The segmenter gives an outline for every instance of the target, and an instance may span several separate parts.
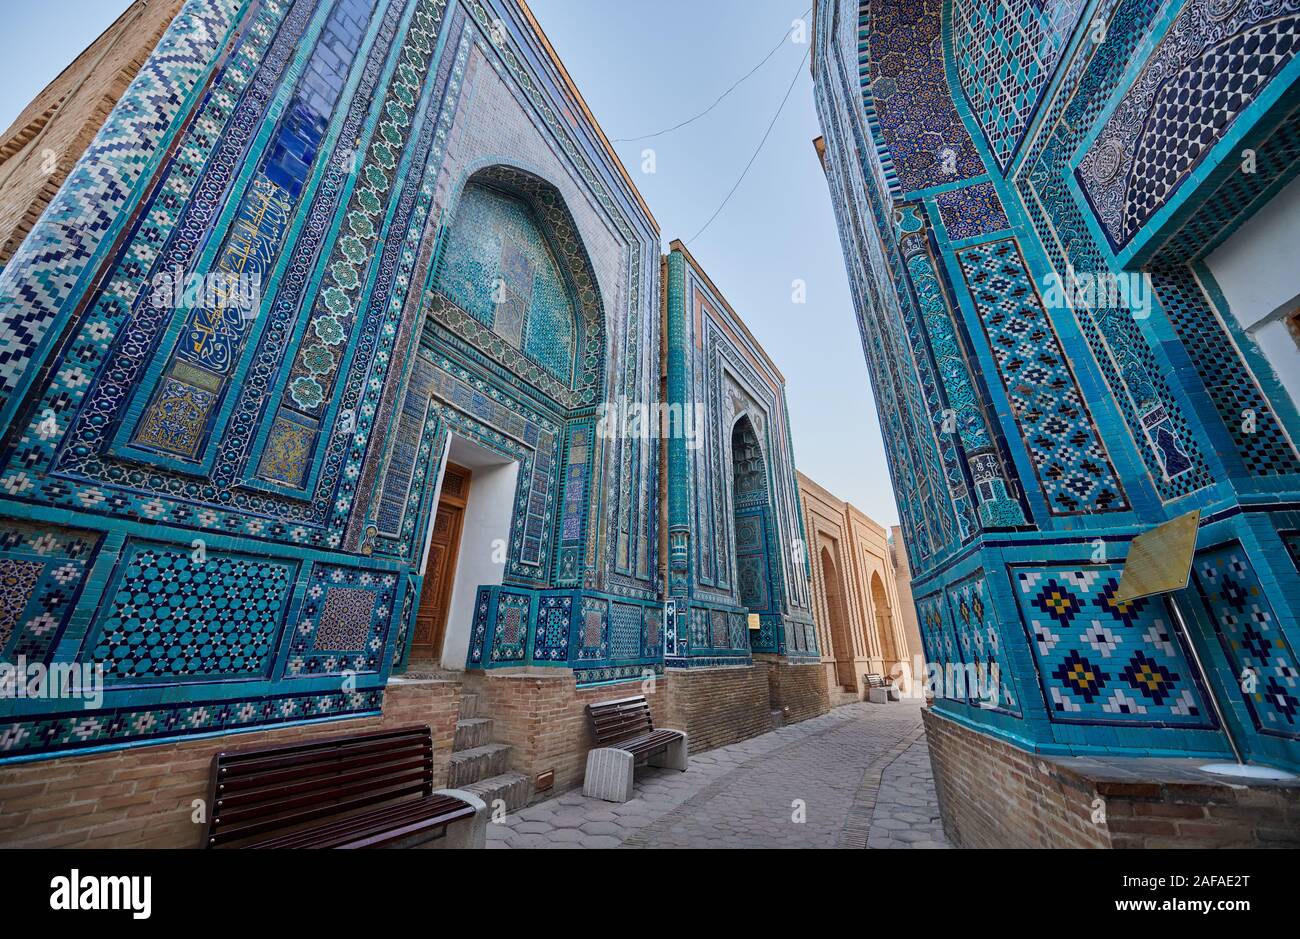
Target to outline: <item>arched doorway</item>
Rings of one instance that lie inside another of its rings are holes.
[[[836,564],[828,547],[823,546],[820,557],[834,658],[836,667],[836,679],[843,689],[857,691],[856,678],[854,674],[854,653],[848,623],[847,607],[843,583]]]
[[[778,609],[772,581],[769,545],[770,541],[768,485],[765,462],[758,438],[750,418],[742,415],[734,425],[731,439],[732,451],[736,580],[739,603],[751,613],[771,613]]]
[[[883,583],[878,573],[872,573],[871,592],[873,610],[884,668],[888,671],[901,660],[893,629],[892,616],[888,599]]]
[[[575,221],[556,186],[525,169],[492,164],[473,171],[465,179],[435,253],[419,350],[428,373],[418,393],[413,382],[405,416],[415,428],[427,424],[430,398],[437,414],[439,439],[449,441],[441,462],[432,447],[425,449],[435,468],[421,477],[441,495],[425,516],[427,557],[411,656],[458,669],[466,660],[474,608],[459,599],[476,597],[480,587],[577,587],[595,573],[584,569],[584,558],[599,529],[593,520],[594,479],[603,451],[591,412],[602,399],[606,367],[604,309],[596,274]],[[529,631],[537,626],[526,610],[522,617],[502,616],[501,647],[513,655],[529,648]],[[450,460],[473,472],[473,484],[462,504],[456,504],[457,470]],[[414,466],[391,476],[395,493],[404,503]],[[522,402],[495,392],[496,388],[527,387],[530,399]],[[490,528],[493,542],[507,546],[504,557],[475,539]],[[471,464],[456,457],[458,447],[478,461]],[[459,530],[465,542],[458,557],[454,537]],[[400,454],[413,463],[417,453],[408,446]],[[558,488],[558,507],[550,501]]]

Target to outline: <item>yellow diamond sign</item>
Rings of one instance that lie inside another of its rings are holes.
[[[1199,510],[1195,510],[1138,535],[1132,542],[1122,573],[1118,590],[1112,600],[1118,604],[1148,596],[1179,590],[1187,586],[1196,543],[1200,514]]]

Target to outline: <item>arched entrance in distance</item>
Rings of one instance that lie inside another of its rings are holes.
[[[876,623],[884,669],[889,673],[901,660],[893,629],[892,615],[884,585],[878,573],[873,572],[871,582],[871,594],[874,618]]]
[[[757,435],[748,416],[742,415],[732,427],[732,452],[736,580],[739,603],[751,613],[769,613],[775,611],[777,600],[773,593],[769,552],[769,505],[766,466]]]
[[[828,547],[823,545],[821,552],[821,563],[836,669],[836,679],[844,689],[856,691],[856,678],[854,674],[854,651],[849,630],[845,589],[839,570]]]

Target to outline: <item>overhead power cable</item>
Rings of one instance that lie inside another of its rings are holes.
[[[803,56],[783,99],[758,146],[737,181],[718,208],[700,230],[686,242],[688,246],[704,233],[723,210],[742,183],[764,147],[792,92],[809,57],[811,50],[811,46]]]
[[[797,25],[793,22],[790,28],[786,30],[781,39],[763,59],[717,98],[704,110],[694,116],[671,127],[652,133],[633,137],[612,139],[613,143],[637,142],[662,136],[687,126],[704,117],[716,108],[719,104],[767,63],[786,42]],[[811,7],[798,18],[803,19],[811,13]]]

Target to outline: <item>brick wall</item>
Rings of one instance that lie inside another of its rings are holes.
[[[802,721],[830,711],[827,670],[821,663],[793,664],[778,660],[764,660],[762,664],[766,668],[772,709],[782,710],[785,724]]]
[[[111,26],[39,94],[0,137],[0,265],[6,263],[60,187],[182,5],[183,0],[137,0]]]
[[[512,746],[510,769],[533,777],[550,769],[556,773],[553,790],[539,793],[537,798],[546,798],[583,784],[587,752],[594,746],[585,711],[586,705],[646,693],[656,726],[669,726],[665,681],[657,681],[651,690],[638,681],[579,689],[572,671],[565,669],[514,669],[466,674],[466,691],[479,695],[479,715],[492,718],[495,741]]]
[[[666,670],[669,695],[668,726],[683,730],[688,734],[690,752],[696,753],[753,737],[771,730],[771,706],[766,667],[759,666]]]
[[[969,729],[926,708],[924,718],[945,834],[955,845],[968,848],[1152,847],[1300,847],[1300,784],[1243,785],[1213,782],[1189,770],[1197,761],[1108,761],[1085,760],[1060,760],[1033,754]],[[1093,823],[1095,806],[1104,807],[1104,822]],[[1146,766],[1152,767],[1149,779],[1140,778]]]
[[[319,737],[414,724],[429,724],[433,731],[435,751],[434,779],[437,786],[444,786],[459,712],[460,685],[442,681],[389,685],[382,716],[315,724],[134,748],[78,757],[65,757],[0,767],[0,847],[199,847],[203,828],[192,820],[194,800],[208,799],[212,756],[221,750],[286,744]]]

